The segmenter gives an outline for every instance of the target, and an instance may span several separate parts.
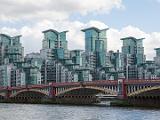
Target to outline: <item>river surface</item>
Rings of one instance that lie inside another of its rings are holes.
[[[74,106],[54,105],[42,105],[36,104],[38,105],[24,104],[4,104],[0,103],[0,120],[160,120],[160,110],[156,109],[150,109],[130,108],[110,107],[105,107],[87,106]]]

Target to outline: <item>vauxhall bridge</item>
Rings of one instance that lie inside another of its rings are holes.
[[[130,80],[120,79],[118,80],[100,80],[96,81],[78,82],[73,82],[55,83],[51,83],[47,85],[33,85],[14,87],[0,87],[0,101],[10,101],[19,102],[34,101],[36,100],[41,101],[49,99],[58,99],[58,101],[65,99],[66,102],[66,100],[70,101],[74,100],[75,103],[76,101],[77,100],[81,100],[82,103],[84,99],[85,100],[91,100],[96,97],[96,95],[100,93],[104,95],[111,96],[115,97],[116,99],[129,100],[133,102],[136,100],[143,100],[144,103],[144,100],[160,100],[160,79],[144,80]],[[95,101],[88,101],[91,102],[97,102]]]

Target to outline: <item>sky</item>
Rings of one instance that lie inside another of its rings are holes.
[[[38,52],[42,47],[43,34],[42,31],[49,29],[54,29],[58,31],[70,30],[67,34],[68,46],[69,50],[76,49],[84,49],[84,33],[80,30],[89,27],[98,27],[99,29],[110,28],[107,32],[108,43],[107,44],[108,50],[121,50],[122,42],[119,38],[131,36],[138,38],[144,38],[144,49],[148,60],[152,60],[155,55],[154,48],[160,47],[160,0],[0,0],[0,33],[7,34],[11,36],[22,35],[21,42],[25,49],[25,54],[33,52]]]

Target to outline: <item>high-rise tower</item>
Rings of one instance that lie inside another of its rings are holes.
[[[9,63],[13,63],[22,62],[24,58],[24,47],[23,49],[21,42],[20,44],[20,39],[21,35],[13,37],[11,37],[5,34],[0,34],[0,64]]]
[[[158,66],[160,66],[160,48],[156,48],[154,49],[156,52],[156,56],[154,58],[155,64]]]
[[[138,79],[138,70],[137,66],[142,64],[145,63],[145,57],[144,53],[143,40],[144,38],[137,39],[133,37],[128,37],[120,39],[123,40],[122,52],[124,60],[123,59],[123,64],[125,72],[126,79]]]
[[[95,64],[96,66],[94,67],[100,67],[105,66],[106,59],[107,45],[106,30],[107,32],[108,28],[107,29],[103,29],[101,30],[95,27],[89,27],[91,28],[84,29],[81,31],[85,32],[85,50],[86,54],[91,55],[93,59],[97,59],[95,60],[96,64]],[[90,61],[89,63],[91,63]]]
[[[42,45],[41,55],[45,58],[63,59],[67,56],[68,56],[67,44],[66,35],[66,34],[68,31],[59,32],[55,30],[51,29],[48,30],[44,31],[43,30],[44,36],[44,37]]]

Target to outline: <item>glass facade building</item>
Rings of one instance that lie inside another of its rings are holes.
[[[67,49],[67,45],[66,34],[68,31],[59,32],[55,30],[51,29],[48,30],[44,31],[43,30],[44,36],[44,38],[42,46],[43,49],[53,49],[60,48]]]
[[[105,55],[106,57],[107,47],[107,42],[106,31],[109,29],[103,29],[101,30],[95,27],[91,27],[91,28],[84,29],[82,30],[85,34],[85,51],[87,55],[87,53],[90,54],[95,54],[96,58],[96,66],[94,67],[101,67],[106,65],[106,59]]]
[[[123,40],[122,52],[125,56],[126,55],[130,56],[132,60],[131,60],[133,64],[141,64],[145,62],[145,57],[144,53],[143,40],[145,38],[137,39],[133,37],[128,37],[120,39]]]
[[[79,49],[72,50],[68,50],[67,43],[68,45],[66,33],[69,31],[59,32],[53,29],[43,31],[44,37],[42,43],[42,49],[37,53],[28,53],[24,58],[24,49],[20,41],[21,35],[12,37],[5,34],[0,34],[0,86],[19,86],[23,85],[44,84],[48,84],[51,82],[76,82],[81,81],[104,80],[116,80],[120,78],[124,78],[129,80],[136,79],[153,79],[160,78],[160,48],[156,48],[156,55],[153,60],[147,62],[144,53],[143,38],[138,39],[134,37],[128,37],[120,39],[123,41],[122,51],[117,50],[116,52],[112,51],[107,52],[107,29],[99,29],[95,27],[92,27],[81,30],[85,33],[85,50],[77,50]]]
[[[42,43],[42,47],[41,54],[45,59],[48,58],[63,59],[68,56],[67,44],[66,35],[66,34],[68,31],[59,32],[55,30],[51,29],[45,31],[43,31],[44,35],[44,38]]]
[[[144,63],[145,63],[145,57],[144,53],[143,40],[145,38],[137,39],[133,37],[127,37],[125,38],[120,39],[123,41],[122,51],[123,57],[123,62],[125,74],[126,79],[138,79],[138,65],[140,65]]]
[[[25,59],[23,58],[24,56],[24,48],[23,48],[21,43],[20,42],[21,35],[19,36],[11,37],[7,35],[3,34],[0,34],[0,64],[8,63],[12,63],[21,62]]]

